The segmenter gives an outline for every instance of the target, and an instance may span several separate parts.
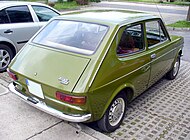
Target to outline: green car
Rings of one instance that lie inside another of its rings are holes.
[[[180,65],[180,57],[182,56],[183,38],[178,36],[169,36],[169,35],[162,21],[159,17],[144,13],[120,10],[92,10],[73,13],[54,18],[33,37],[17,55],[13,60],[9,66],[8,73],[15,81],[9,85],[11,91],[21,97],[24,101],[37,108],[62,119],[72,122],[87,122],[97,121],[99,128],[106,132],[111,132],[117,129],[120,125],[125,115],[127,105],[134,99],[157,81],[164,76],[168,79],[172,80],[177,76]]]

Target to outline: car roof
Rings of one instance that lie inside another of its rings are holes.
[[[0,9],[1,9],[11,6],[25,5],[38,5],[47,6],[44,4],[35,2],[31,2],[17,1],[0,1]]]
[[[71,13],[57,17],[57,18],[61,19],[74,20],[80,21],[93,22],[103,24],[108,24],[121,25],[127,23],[134,22],[151,19],[156,18],[158,18],[158,16],[153,15],[146,13],[133,11],[125,10],[107,9],[103,10],[91,10],[76,12]]]

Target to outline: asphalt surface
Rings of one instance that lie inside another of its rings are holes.
[[[119,2],[108,2],[104,1],[100,3],[93,3],[92,5],[96,7],[106,7],[124,9],[143,11],[152,12],[157,12],[171,14],[186,15],[187,13],[187,8],[185,5],[182,9],[181,5],[180,7],[176,6],[164,6],[157,4],[153,4],[149,5],[145,4],[127,3]]]

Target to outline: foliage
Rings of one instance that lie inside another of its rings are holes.
[[[76,2],[77,1],[71,1],[73,2],[69,2],[55,3],[55,4],[54,8],[58,10],[62,10],[71,9],[76,9],[78,6]]]
[[[171,24],[170,24],[167,26],[178,28],[190,28],[190,22],[186,21],[178,21],[178,22]]]

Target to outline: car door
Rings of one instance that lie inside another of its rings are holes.
[[[151,72],[150,76],[149,85],[150,86],[153,84],[165,75],[165,74],[171,67],[171,65],[173,61],[173,49],[167,44],[170,42],[169,37],[167,33],[164,29],[163,23],[162,23],[160,19],[156,19],[154,20],[148,21],[145,23],[146,29],[146,40],[148,48],[148,51],[146,51],[150,54],[151,62]]]
[[[20,6],[12,6],[4,9],[0,11],[0,13],[4,13],[4,18],[6,17],[7,20],[3,23],[1,23],[0,33],[1,35],[2,36],[10,40],[14,43],[17,48],[18,51],[40,28],[37,22],[34,22],[34,21],[30,12],[27,5],[22,5]]]
[[[146,49],[144,37],[144,24],[142,23],[137,23],[126,27],[125,26],[123,32],[121,28],[120,33],[120,35],[122,31],[122,35],[117,48],[117,55],[120,62],[119,61],[118,69],[122,70],[122,73],[126,73],[126,77],[123,82],[133,85],[135,91],[135,96],[139,95],[141,93],[147,89],[150,72],[150,58],[146,51]]]

